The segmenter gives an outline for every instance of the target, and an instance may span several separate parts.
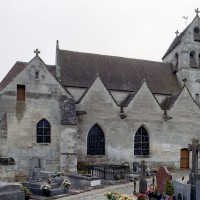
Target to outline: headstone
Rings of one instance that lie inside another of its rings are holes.
[[[177,198],[175,199],[182,200],[180,199],[184,200],[182,199],[186,200],[190,200],[191,192],[191,184],[187,184],[179,182],[175,180],[172,181],[174,188],[174,196]]]
[[[200,181],[200,175],[198,173],[198,154],[200,150],[200,147],[199,140],[198,140],[195,138],[192,139],[192,144],[189,144],[188,147],[189,150],[192,151],[192,170],[190,174],[189,175],[189,182],[191,185],[191,199],[194,200],[198,200],[200,199],[196,199],[197,194],[198,195],[196,191],[196,185],[197,187],[196,183],[199,179]]]
[[[147,189],[147,182],[145,177],[147,166],[146,167],[145,162],[143,159],[141,162],[140,169],[140,173],[139,188],[139,192],[145,194],[145,193]]]
[[[200,180],[197,180],[195,184],[196,192],[196,200],[199,200],[200,198]]]
[[[168,170],[165,166],[161,166],[156,174],[157,190],[159,193],[163,193],[164,192],[164,188],[166,181],[169,177],[169,180],[171,176]]]
[[[13,185],[7,184],[9,185],[0,185],[0,200],[21,200],[25,199],[25,195],[23,191],[22,193],[20,190],[20,186],[18,185]]]

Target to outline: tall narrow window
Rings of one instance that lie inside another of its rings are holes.
[[[196,94],[195,97],[196,103],[199,104],[199,94]]]
[[[199,52],[198,59],[198,68],[200,68],[200,54]]]
[[[25,101],[25,85],[17,85],[17,100],[21,101]]]
[[[49,123],[46,119],[44,119],[40,120],[37,124],[37,143],[51,143],[51,127]]]
[[[144,127],[140,127],[137,131],[134,138],[134,155],[149,155],[149,137],[147,132]]]
[[[174,72],[177,72],[178,68],[178,53],[175,54],[174,63]]]
[[[200,39],[200,31],[198,27],[195,27],[194,30],[194,41],[198,41],[199,43]]]
[[[39,78],[39,71],[36,71],[35,74],[35,79],[38,80]]]
[[[197,68],[197,64],[196,60],[195,56],[196,58],[196,53],[193,51],[191,51],[190,54],[190,67],[195,68]]]
[[[104,134],[102,130],[98,125],[94,125],[90,130],[88,134],[87,141],[87,155],[105,155],[105,141]]]

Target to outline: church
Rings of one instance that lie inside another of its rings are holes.
[[[200,139],[200,25],[199,10],[195,9],[196,15],[193,20],[182,33],[176,32],[176,36],[162,58],[163,62],[152,61],[78,52],[60,49],[58,40],[56,46],[56,58],[55,65],[46,65],[39,56],[40,52],[36,49],[34,58],[28,62],[17,61],[8,73],[0,83],[0,156],[14,159],[15,165],[0,165],[1,177],[13,177],[19,175],[28,175],[35,167],[47,170],[73,172],[77,170],[77,163],[82,163],[90,165],[101,164],[117,164],[128,163],[132,168],[132,163],[145,160],[148,165],[157,166],[163,164],[169,167],[178,168],[189,168],[191,164],[191,153],[188,148],[192,138]]]

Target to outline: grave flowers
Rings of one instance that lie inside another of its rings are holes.
[[[153,184],[152,183],[148,189],[147,188],[146,195],[148,195],[149,198],[154,197],[156,197],[157,190],[157,186]]]
[[[105,196],[107,197],[107,200],[136,200],[136,199],[125,194],[122,194],[122,195],[118,192],[105,192],[104,195]]]
[[[50,192],[51,186],[45,182],[45,183],[42,184],[40,188],[43,192],[44,195],[46,196],[50,196]]]
[[[65,186],[63,187],[68,188],[71,184],[69,180],[68,179],[64,179],[63,183],[62,181],[62,186]]]
[[[147,200],[148,198],[145,194],[139,193],[138,195],[137,193],[138,200]]]

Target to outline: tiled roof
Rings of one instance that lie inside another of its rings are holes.
[[[59,64],[61,68],[61,81],[64,86],[73,87],[79,87],[88,88],[96,75],[98,74],[108,90],[131,91],[136,91],[140,85],[143,79],[145,79],[148,86],[153,93],[162,94],[172,94],[176,92],[180,89],[175,75],[172,70],[172,65],[168,63],[159,62],[126,58],[93,54],[76,52],[64,50],[59,50]]]

